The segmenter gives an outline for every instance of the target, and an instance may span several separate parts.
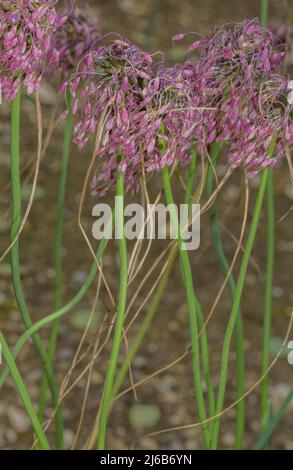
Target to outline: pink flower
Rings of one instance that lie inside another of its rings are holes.
[[[61,12],[63,20],[62,24],[57,33],[56,40],[56,47],[59,53],[59,67],[64,75],[71,74],[75,67],[77,67],[79,63],[98,43],[102,36],[100,32],[99,23],[95,16],[88,5],[83,5],[82,8],[76,7],[75,2],[69,13]],[[53,74],[57,72],[52,69]]]
[[[55,9],[55,0],[40,0],[36,1],[22,0],[10,0],[9,2],[1,1],[0,8],[0,84],[4,97],[9,100],[13,100],[17,93],[20,82],[21,81],[28,94],[32,93],[40,87],[42,77],[48,65],[48,62],[58,61],[58,53],[54,46],[54,39],[57,28],[60,27],[61,21]],[[51,53],[48,55],[49,48]]]

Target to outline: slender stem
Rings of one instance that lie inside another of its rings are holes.
[[[169,170],[166,165],[162,171],[163,185],[167,203],[170,207],[171,218],[173,222],[174,226],[178,227],[178,246],[181,263],[183,279],[186,291],[189,313],[190,327],[192,346],[192,356],[194,380],[200,420],[204,421],[206,417],[205,403],[203,394],[202,385],[200,366],[198,332],[198,323],[195,298],[191,268],[189,258],[184,246],[184,243],[178,221],[176,211],[174,211],[174,200],[170,181]],[[203,424],[202,429],[203,437],[205,446],[208,446],[209,440],[209,430],[207,426]]]
[[[72,97],[69,91],[67,93],[67,100],[68,114],[65,123],[65,127],[63,148],[63,152],[61,162],[61,171],[59,187],[56,220],[55,245],[54,249],[55,269],[55,310],[59,310],[62,305],[62,281],[63,277],[62,272],[62,250],[63,232],[65,205],[65,199],[67,179],[69,161],[72,138],[73,123],[72,104]],[[53,322],[52,327],[49,346],[49,355],[52,363],[54,359],[58,336],[60,322],[60,318]],[[40,419],[43,419],[46,404],[47,382],[46,377],[43,377],[40,394],[39,403],[39,413]]]
[[[37,437],[42,450],[49,450],[49,445],[41,424],[36,412],[35,411],[29,395],[27,390],[16,365],[5,339],[2,333],[0,331],[0,344],[2,348],[3,355],[6,362],[10,371],[16,387],[18,391],[19,395],[23,402],[25,408],[30,419],[32,425]]]
[[[61,308],[62,304],[62,282],[63,278],[62,267],[62,253],[63,231],[65,207],[65,198],[69,161],[72,138],[73,128],[72,97],[69,91],[67,93],[67,101],[68,113],[65,124],[65,128],[63,149],[63,153],[61,163],[61,170],[57,208],[56,221],[55,246],[54,254],[55,262],[55,271],[56,275],[55,282],[55,309],[57,310]],[[51,357],[53,358],[55,353],[58,334],[59,320],[53,323],[52,328],[49,352]]]
[[[245,378],[244,380],[245,370],[244,342],[243,323],[240,308],[237,318],[236,329],[236,359],[237,381],[236,387],[237,397],[238,399],[244,395],[245,387]],[[219,226],[216,207],[214,203],[210,210],[210,216],[212,236],[213,245],[219,261],[222,270],[224,275],[228,275],[230,268],[228,261],[225,255],[222,243],[220,227]],[[236,430],[235,443],[235,449],[238,450],[242,448],[243,444],[245,425],[245,401],[241,400],[237,406]],[[213,190],[214,171],[212,166],[210,166],[208,171],[206,189],[206,196],[209,200]],[[236,283],[232,273],[230,275],[227,284],[232,303],[235,296],[236,290]],[[215,167],[221,146],[218,144],[213,144],[211,151],[211,163]]]
[[[201,343],[202,359],[203,369],[206,381],[209,406],[209,416],[214,416],[215,412],[215,398],[213,385],[212,380],[212,375],[210,366],[209,355],[208,340],[206,331],[204,331],[201,336]],[[205,320],[204,315],[199,302],[195,295],[195,300],[198,319],[199,329],[201,330],[204,326]],[[212,425],[212,421],[209,425],[210,433],[211,437]]]
[[[270,340],[272,311],[272,297],[273,279],[274,267],[275,245],[275,216],[274,193],[273,176],[271,170],[268,175],[267,196],[267,259],[266,274],[265,291],[264,314],[263,339],[262,371],[261,372],[266,373],[270,360]],[[269,391],[269,377],[267,374],[262,383],[261,392],[262,427],[263,431],[266,427],[270,416]]]
[[[269,172],[267,167],[263,172],[261,184],[259,189],[247,242],[242,260],[233,303],[230,317],[228,323],[225,335],[222,356],[221,368],[216,413],[221,413],[223,408],[227,379],[230,347],[233,333],[239,312],[240,304],[245,282],[246,275],[256,235],[261,213],[265,193],[266,189]],[[211,448],[216,450],[218,440],[220,421],[217,417],[213,430],[212,443]]]
[[[207,386],[208,399],[209,405],[209,415],[213,416],[215,412],[215,399],[210,366],[209,359],[209,352],[207,334],[206,330],[204,330],[201,336],[200,342],[201,340],[202,364]],[[189,168],[186,191],[185,194],[184,203],[191,207],[192,199],[193,187],[195,179],[197,163],[197,153],[195,147],[194,147],[191,158],[191,162]],[[205,321],[203,312],[199,301],[196,295],[195,296],[196,309],[198,318],[199,329],[202,329]],[[212,428],[212,423],[210,423],[209,427]]]
[[[190,207],[192,200],[193,187],[195,179],[197,164],[197,153],[195,148],[193,148],[191,156],[191,161],[189,167],[187,182],[186,190],[185,192],[184,203],[188,205]]]
[[[11,239],[13,240],[17,237],[21,223],[21,195],[20,172],[20,157],[19,153],[20,139],[20,113],[21,89],[19,89],[18,95],[12,103],[11,120],[11,167],[12,201],[12,216]],[[19,240],[17,240],[11,250],[11,258],[12,280],[15,296],[22,319],[24,324],[27,329],[33,325],[27,308],[23,291],[20,272],[19,249]],[[53,371],[51,362],[45,347],[39,335],[34,335],[33,338],[34,343],[39,352],[46,374],[50,388],[53,404],[57,408],[56,421],[57,429],[61,427],[62,417],[58,406],[58,396],[57,387]],[[62,448],[63,442],[62,435],[57,433],[56,440],[57,448]]]
[[[99,450],[105,449],[106,441],[106,431],[111,400],[113,392],[113,388],[119,355],[123,329],[127,296],[127,278],[128,264],[127,245],[124,230],[124,174],[118,170],[117,175],[117,195],[122,203],[116,215],[116,221],[120,258],[120,288],[119,293],[117,314],[114,331],[114,335],[112,349],[102,400],[99,422],[99,430],[97,448]]]
[[[269,0],[261,0],[260,17],[260,22],[261,26],[266,26],[268,22],[269,6]]]
[[[263,343],[262,362],[262,369],[265,373],[269,364],[269,351],[271,327],[272,309],[272,292],[274,268],[275,242],[275,213],[274,190],[274,185],[272,172],[270,171],[268,176],[267,197],[267,258],[265,290],[264,309]],[[261,396],[261,405],[262,429],[266,428],[270,415],[269,392],[269,375],[266,376],[262,383]],[[269,0],[261,0],[261,7],[260,22],[262,26],[266,26],[268,21],[269,7]]]

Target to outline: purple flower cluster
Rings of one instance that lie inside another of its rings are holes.
[[[54,45],[54,38],[56,31],[62,24],[62,20],[56,12],[54,0],[36,0],[32,1],[28,0],[2,0],[0,3],[0,85],[2,94],[9,100],[14,100],[21,82],[28,95],[39,88],[44,72],[48,64],[57,63],[59,59],[59,55]]]
[[[276,72],[284,60],[284,52],[280,41],[268,30],[259,26],[258,19],[239,24],[233,29],[219,29],[211,36],[192,42],[189,51],[200,50],[200,56],[194,64],[194,81],[198,83],[218,110],[215,127],[211,127],[209,143],[213,140],[226,143],[227,153],[230,164],[234,167],[242,166],[246,168],[250,177],[267,166],[274,167],[278,159],[284,156],[284,144],[291,143],[290,131],[292,127],[290,123],[291,117],[291,107],[288,102],[288,79],[276,76]],[[274,158],[268,153],[273,138],[275,143]]]
[[[149,173],[160,170],[166,165],[171,165],[177,158],[184,163],[188,163],[196,138],[204,139],[203,129],[210,120],[210,115],[215,113],[215,109],[208,111],[204,106],[207,100],[205,94],[194,94],[195,87],[192,81],[193,76],[191,63],[183,66],[167,67],[161,62],[154,68],[152,57],[127,40],[119,38],[98,47],[87,55],[81,63],[79,69],[72,77],[70,83],[66,82],[64,88],[69,88],[74,98],[73,112],[78,116],[74,134],[74,142],[81,148],[85,147],[90,137],[96,134],[98,127],[101,123],[101,116],[105,114],[103,137],[97,152],[100,165],[93,183],[93,191],[103,195],[111,185],[115,185],[117,165],[117,151],[123,155],[123,160],[120,164],[120,168],[125,174],[125,180],[128,187],[137,187],[142,172]]]
[[[125,157],[121,165],[124,171],[131,168],[127,173],[129,185],[134,185],[136,181],[135,176],[135,167],[142,164],[137,139],[138,128],[136,124],[144,107],[145,96],[144,91],[153,73],[151,56],[141,50],[135,45],[121,38],[117,38],[100,45],[85,56],[78,69],[72,76],[71,81],[64,84],[64,89],[69,88],[74,98],[73,111],[78,117],[75,127],[74,142],[81,148],[85,147],[90,137],[96,134],[101,121],[101,116],[104,116],[103,126],[104,130],[102,141],[98,151],[98,156],[103,161],[96,180],[106,182],[107,186],[116,183],[117,153],[118,149]],[[99,187],[101,193],[107,188]]]
[[[192,148],[196,147],[201,152],[208,152],[211,144],[216,141],[225,142],[229,161],[233,167],[241,166],[247,169],[250,176],[268,166],[274,167],[278,159],[284,155],[284,146],[292,144],[292,107],[288,100],[288,79],[275,74],[283,62],[284,52],[281,41],[269,30],[260,27],[258,20],[244,21],[230,29],[218,29],[209,37],[201,37],[189,46],[189,53],[197,53],[195,60],[191,57],[181,66],[167,67],[163,60],[155,66],[151,57],[126,39],[118,38],[101,45],[104,40],[84,57],[70,81],[65,83],[64,89],[69,88],[74,98],[74,113],[77,117],[74,141],[82,149],[102,125],[102,140],[96,154],[100,164],[93,182],[93,191],[99,194],[105,193],[109,186],[115,185],[117,165],[117,153],[123,154],[123,160],[118,164],[124,173],[127,186],[136,188],[141,174],[159,171],[166,165],[171,166],[176,159],[184,164],[189,162]],[[273,158],[269,151],[272,140],[275,145]],[[181,40],[186,36],[178,35],[173,40]]]
[[[243,166],[251,176],[266,167],[274,167],[278,159],[285,155],[285,147],[293,143],[292,131],[293,82],[277,73],[284,60],[284,43],[268,29],[260,27],[258,20],[249,20],[229,28],[220,28],[208,37],[197,36],[188,49],[190,57],[184,64],[171,67],[166,66],[163,59],[155,65],[151,56],[129,41],[119,36],[101,36],[98,23],[87,10],[79,10],[73,2],[70,13],[56,13],[55,0],[20,0],[0,1],[0,90],[8,100],[14,99],[20,84],[30,93],[39,88],[44,73],[53,68],[61,71],[65,81],[61,88],[62,92],[69,91],[73,97],[73,112],[76,117],[73,141],[82,149],[101,130],[101,141],[97,149],[98,168],[93,183],[93,192],[103,195],[116,181],[117,164],[125,174],[126,186],[137,189],[141,175],[159,171],[166,165],[170,166],[176,161],[188,165],[193,148],[206,155],[212,142],[224,142],[230,166]],[[177,35],[173,40],[182,40],[187,35]],[[124,156],[118,164],[117,154]],[[269,152],[274,142],[274,153]]]
[[[77,67],[79,63],[90,51],[98,42],[101,38],[101,34],[99,28],[99,23],[88,6],[84,5],[81,9],[74,4],[70,12],[68,13],[59,14],[67,19],[57,33],[55,46],[59,54],[59,67],[64,75],[71,74],[73,70]]]

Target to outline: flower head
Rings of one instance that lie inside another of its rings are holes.
[[[116,158],[118,149],[123,155],[125,160],[121,166],[125,171],[129,161],[137,159],[139,154],[137,146],[135,121],[145,98],[144,90],[150,80],[153,73],[151,57],[134,44],[125,39],[119,38],[110,41],[105,45],[101,45],[88,53],[80,63],[78,71],[72,75],[71,80],[64,84],[63,89],[69,88],[74,98],[73,110],[77,118],[74,134],[74,142],[81,148],[85,147],[89,139],[96,134],[101,122],[101,116],[104,116],[102,141],[97,151],[97,155],[102,162],[96,182],[103,182],[96,190],[100,193],[104,191],[104,182],[108,186],[115,183],[117,165]],[[126,173],[126,184],[131,185],[134,180],[133,174]]]
[[[228,159],[233,167],[242,166],[246,168],[250,176],[267,166],[274,166],[278,157],[282,156],[281,132],[285,132],[285,122],[288,116],[285,109],[280,129],[276,124],[276,114],[267,111],[269,102],[271,110],[278,107],[277,103],[283,93],[282,87],[269,95],[265,90],[267,84],[271,84],[276,71],[283,61],[284,53],[282,44],[268,29],[259,27],[258,19],[244,22],[231,29],[218,29],[213,35],[195,42],[191,45],[190,50],[199,50],[200,56],[194,65],[194,79],[208,99],[218,110],[216,122],[209,144],[212,140],[226,142]],[[274,158],[268,155],[273,136],[276,142]],[[283,79],[283,84],[289,80]]]
[[[62,21],[55,10],[55,0],[9,0],[11,1],[2,0],[0,3],[0,81],[1,91],[8,100],[14,99],[21,83],[26,90],[30,94],[39,88],[43,74],[48,64],[58,62],[58,53],[54,45],[54,35],[57,28],[61,26]]]
[[[63,73],[64,74],[71,73],[78,65],[85,55],[89,53],[93,47],[97,45],[102,36],[99,27],[99,22],[92,13],[87,5],[83,5],[82,9],[74,5],[70,12],[62,15],[65,19],[61,28],[58,30],[56,38],[56,47],[59,53],[59,66]]]

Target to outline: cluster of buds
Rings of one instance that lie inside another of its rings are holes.
[[[101,37],[99,22],[92,13],[89,7],[86,5],[81,9],[74,3],[69,13],[65,12],[61,14],[67,20],[63,22],[63,26],[57,31],[55,46],[59,54],[59,68],[64,76],[70,75],[77,67],[79,63],[97,44]]]
[[[101,165],[95,182],[107,182],[107,186],[115,183],[117,154],[118,150],[125,156],[120,167],[126,172],[127,167],[134,167],[140,154],[138,147],[136,122],[144,105],[144,90],[151,78],[153,72],[151,56],[140,49],[135,45],[128,41],[119,37],[99,46],[86,55],[80,64],[78,69],[64,85],[63,89],[69,89],[74,98],[73,111],[77,118],[74,133],[74,142],[81,148],[85,147],[90,137],[95,135],[102,124],[104,130],[101,144],[97,151],[97,155],[101,161]],[[127,171],[128,185],[135,184],[134,172]],[[99,187],[100,194],[107,189]]]
[[[253,176],[259,171],[266,167],[274,167],[278,159],[284,156],[284,146],[291,141],[289,137],[291,126],[291,107],[288,102],[286,92],[288,84],[288,79],[281,77],[277,78],[276,72],[284,60],[284,51],[281,41],[271,32],[265,28],[261,28],[257,19],[236,25],[234,29],[219,29],[211,36],[192,42],[189,51],[200,50],[200,57],[195,62],[194,67],[195,71],[194,81],[200,80],[200,85],[218,109],[217,122],[213,132],[214,141],[226,142],[229,163],[234,167],[241,166],[247,169],[248,175]],[[274,142],[274,156],[270,155],[271,142]]]
[[[6,99],[10,100],[14,99],[21,83],[29,95],[39,88],[44,73],[49,64],[58,62],[59,56],[57,49],[54,46],[54,39],[57,29],[61,27],[63,21],[56,12],[54,0],[2,0],[0,3],[0,85],[2,93]]]

